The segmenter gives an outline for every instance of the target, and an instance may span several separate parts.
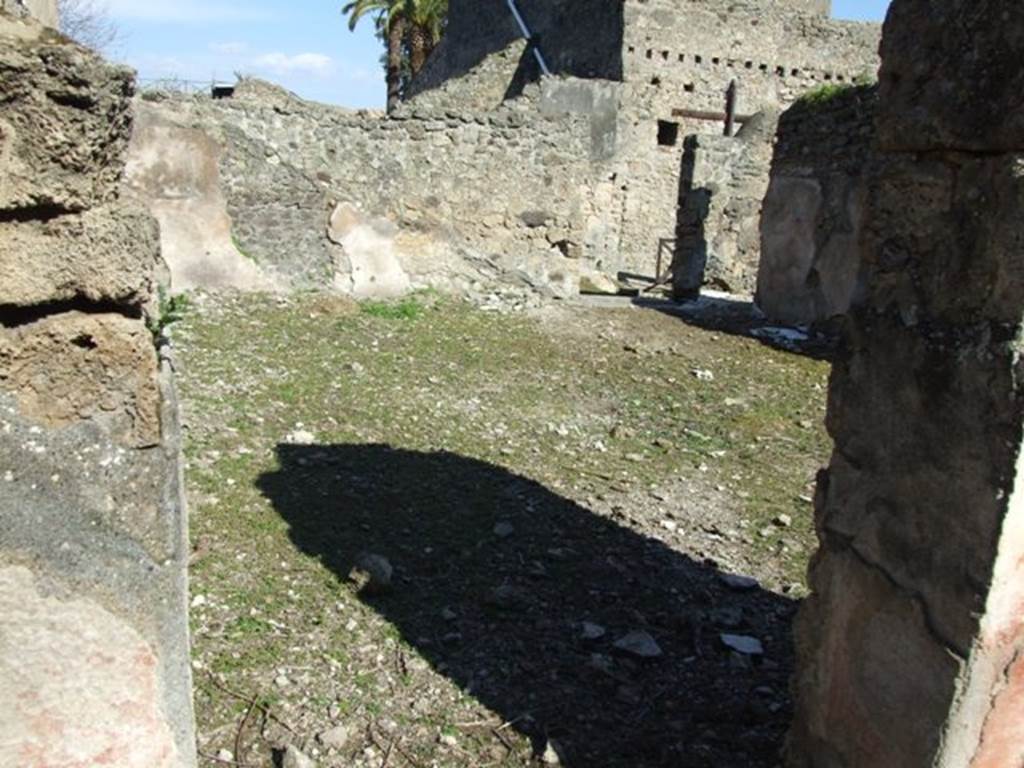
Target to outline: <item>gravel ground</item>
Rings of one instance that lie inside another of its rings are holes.
[[[517,313],[426,294],[395,304],[363,304],[311,294],[291,298],[200,294],[172,333],[185,418],[192,535],[192,619],[199,741],[204,765],[272,766],[302,764],[303,755],[321,766],[588,766],[757,768],[777,765],[791,709],[787,685],[793,662],[789,630],[814,542],[810,500],[814,476],[830,450],[822,425],[828,365],[816,355],[787,353],[748,336],[751,323],[676,316],[654,308],[549,304]]]

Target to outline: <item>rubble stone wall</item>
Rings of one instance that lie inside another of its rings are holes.
[[[790,751],[791,765],[803,768],[992,768],[1024,764],[1024,508],[1020,495],[1021,442],[1024,425],[1020,346],[1024,314],[1024,75],[1017,53],[1024,42],[1024,8],[990,0],[894,0],[886,23],[879,98],[877,163],[869,172],[859,245],[866,287],[851,311],[844,351],[833,372],[828,419],[836,450],[818,485],[816,515],[821,547],[809,571],[812,590],[798,621],[797,709]]]
[[[145,210],[124,197],[119,183],[131,126],[132,73],[106,63],[37,23],[0,15],[0,273],[0,561],[0,765],[116,765],[128,768],[186,768],[195,764],[187,625],[186,578],[187,547],[176,407],[169,366],[160,357],[147,321],[154,317],[156,286],[162,270],[156,224]]]
[[[770,159],[778,114],[769,112],[760,114],[744,126],[735,137],[694,134],[687,138],[682,170],[673,269],[673,293],[678,297],[693,296],[705,285],[739,294],[752,294],[756,283],[760,251],[759,226],[763,201],[768,187]]]
[[[0,9],[15,17],[23,17],[28,16],[51,28],[57,28],[59,22],[58,5],[57,0],[1,0]]]
[[[535,105],[489,113],[402,115],[389,118],[376,113],[354,112],[289,99],[281,91],[255,83],[243,84],[235,99],[143,104],[140,108],[148,123],[158,115],[190,131],[195,125],[219,147],[218,173],[235,246],[280,284],[301,287],[332,285],[347,292],[396,292],[402,287],[460,285],[500,273],[517,275],[525,282],[556,293],[573,293],[582,262],[597,269],[617,254],[615,220],[609,222],[599,207],[611,196],[611,182],[600,183],[604,135],[595,128],[589,113],[540,115]],[[143,162],[145,140],[135,146],[129,175],[134,187],[147,188],[162,169]],[[363,284],[361,273],[376,270],[396,276],[376,287]],[[346,234],[331,233],[330,219],[343,205]],[[390,253],[390,264],[365,263],[374,247]],[[179,194],[174,183],[164,197]]]
[[[860,233],[864,187],[864,169],[873,163],[875,135],[874,122],[877,94],[876,86],[848,87],[824,99],[799,101],[781,115],[771,167],[771,177],[761,222],[761,254],[756,303],[772,321],[800,325],[827,321],[847,313],[860,283],[860,263],[856,245]]]

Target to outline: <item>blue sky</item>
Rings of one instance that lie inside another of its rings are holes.
[[[145,0],[106,0],[109,11],[122,33],[120,41],[109,54],[137,69],[141,79],[172,78],[201,82],[217,79],[233,81],[235,72],[259,76],[281,84],[306,98],[355,107],[383,107],[385,93],[380,60],[381,49],[368,18],[351,34],[339,10],[344,0]],[[840,18],[881,20],[889,0],[834,0],[834,15]]]

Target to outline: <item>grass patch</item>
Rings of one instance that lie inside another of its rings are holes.
[[[577,667],[644,618],[669,659],[684,659],[693,652],[672,626],[718,582],[699,582],[691,600],[688,579],[713,558],[723,570],[751,573],[776,592],[802,580],[814,538],[809,486],[831,447],[822,425],[829,364],[767,348],[752,339],[700,330],[658,313],[577,309],[548,316],[489,314],[457,300],[420,293],[397,301],[368,301],[346,313],[322,312],[323,296],[201,298],[174,333],[182,364],[178,381],[190,421],[186,443],[193,543],[200,554],[191,570],[191,590],[207,599],[192,610],[193,648],[200,680],[212,677],[240,697],[210,685],[196,701],[209,752],[233,747],[242,704],[273,691],[275,716],[310,735],[340,721],[352,727],[353,739],[332,764],[358,764],[372,731],[386,748],[383,722],[402,724],[402,747],[418,764],[451,767],[532,765],[532,745],[520,723],[502,731],[506,746],[490,730],[523,714],[556,723],[567,702],[591,719],[571,731],[580,766],[684,765],[672,751],[641,757],[601,752],[635,704],[617,698],[618,680]],[[670,744],[696,742],[702,732],[679,736],[667,727],[688,704],[671,698],[678,689],[720,699],[716,681],[745,672],[733,668],[708,631],[703,663],[621,668],[642,690],[668,697],[647,725]],[[396,568],[394,591],[365,601],[345,578],[351,557],[360,549],[386,555]],[[748,607],[752,625],[740,628],[771,639],[777,690],[786,688],[788,644],[772,597],[730,595],[727,600],[762,600],[765,608]],[[578,652],[581,619],[607,627],[607,640]],[[743,755],[704,763],[769,768],[771,763]],[[532,699],[534,678],[543,677],[557,707]],[[515,588],[509,604],[492,601],[492,591],[505,583]],[[310,445],[292,445],[288,436],[300,430],[313,435]],[[708,670],[701,685],[672,670]],[[775,755],[774,742],[751,746],[751,754]],[[514,534],[498,539],[495,524],[511,521]],[[751,681],[728,683],[741,695],[740,713]],[[248,728],[244,739],[257,741],[259,729]],[[510,705],[495,690],[518,697]]]
[[[150,318],[147,322],[147,326],[153,336],[155,343],[159,344],[164,337],[166,329],[173,324],[182,321],[190,307],[190,298],[185,294],[178,294],[172,295],[161,285],[158,289],[158,304],[156,316]]]
[[[847,92],[856,87],[857,85],[832,83],[825,83],[801,95],[798,100],[802,103],[816,106],[826,104]]]
[[[240,255],[256,264],[259,264],[257,257],[247,250],[242,244],[240,240],[233,231],[230,236],[232,243],[236,250]]]
[[[418,297],[412,296],[396,301],[365,301],[360,304],[360,312],[370,317],[387,320],[413,320],[418,318],[425,312],[425,307]]]

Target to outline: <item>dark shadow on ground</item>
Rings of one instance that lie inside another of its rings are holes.
[[[447,453],[416,453],[378,445],[278,446],[279,470],[259,477],[258,486],[289,525],[291,538],[300,550],[319,559],[344,581],[360,552],[384,555],[394,567],[394,588],[384,595],[362,598],[392,624],[437,669],[531,739],[539,751],[548,738],[558,743],[564,766],[577,767],[757,768],[775,766],[790,716],[788,684],[793,662],[789,627],[796,603],[758,588],[740,592],[725,585],[713,564],[697,562],[660,542],[600,516],[530,480],[493,465]],[[660,658],[640,659],[616,650],[613,644],[632,631],[647,631],[662,649]],[[764,642],[766,655],[752,660],[726,650],[719,636],[722,632],[755,636]],[[607,634],[590,640],[584,638],[583,621],[602,626]]]
[[[589,296],[584,300],[587,305],[610,307],[630,305],[653,310],[675,317],[689,325],[715,332],[751,338],[771,348],[822,360],[834,360],[839,345],[841,320],[837,319],[833,325],[810,328],[793,328],[769,322],[750,300],[723,294],[710,294],[706,292],[691,299],[678,301],[653,294],[641,294],[635,297]]]

